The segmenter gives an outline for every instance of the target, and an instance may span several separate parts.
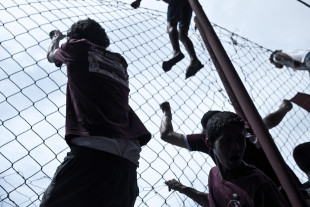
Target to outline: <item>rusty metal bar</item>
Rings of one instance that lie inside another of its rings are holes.
[[[215,56],[223,71],[223,73],[228,81],[246,117],[258,139],[268,159],[279,179],[281,184],[286,192],[293,207],[303,207],[307,206],[305,199],[303,198],[298,186],[291,173],[288,171],[287,166],[284,161],[268,130],[265,126],[262,119],[239,77],[224,48],[221,43],[200,4],[197,0],[188,0],[195,13],[200,24],[199,29],[201,36],[208,41]]]

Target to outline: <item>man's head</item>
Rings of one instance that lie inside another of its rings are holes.
[[[201,124],[203,129],[203,133],[207,134],[206,133],[206,130],[207,124],[211,117],[217,113],[221,111],[215,111],[209,110],[211,111],[206,112],[203,116],[201,120]]]
[[[282,51],[280,50],[275,50],[275,51],[271,53],[273,54],[271,54],[269,59],[271,63],[275,65],[275,67],[279,68],[283,68],[283,64],[280,63],[275,61],[275,57],[277,54],[278,53]]]
[[[242,161],[243,155],[246,147],[245,140],[245,123],[243,119],[235,113],[229,112],[218,112],[212,116],[209,120],[207,124],[206,131],[208,135],[206,142],[213,151],[218,163],[218,165],[223,167],[227,170],[232,170],[239,167]]]
[[[79,22],[74,23],[68,31],[66,36],[70,39],[86,39],[90,41],[95,44],[102,46],[106,48],[110,45],[110,42],[108,37],[105,31],[98,22],[95,21],[89,18],[88,19],[77,21]]]
[[[310,142],[305,143],[301,144],[294,148],[293,155],[295,161],[300,169],[307,174],[308,178],[310,175],[310,161],[309,157],[310,153]]]

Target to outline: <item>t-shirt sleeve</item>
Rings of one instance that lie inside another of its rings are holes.
[[[189,147],[188,149],[191,151],[198,151],[203,152],[209,154],[209,152],[210,148],[207,146],[205,142],[206,136],[205,134],[192,134],[190,135],[186,135],[186,137]]]
[[[61,45],[60,48],[57,49],[54,55],[54,61],[56,66],[59,67],[63,64],[67,64],[68,63],[76,58],[77,58],[79,52],[80,52],[87,49],[85,49],[85,44],[83,44],[85,40],[69,40]]]
[[[66,50],[68,42],[65,43],[60,46],[61,47],[57,49],[54,54],[54,61],[56,66],[59,67],[63,64],[67,63],[66,62],[66,60],[69,54],[68,54]]]

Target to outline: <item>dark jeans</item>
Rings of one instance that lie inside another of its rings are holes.
[[[73,146],[61,165],[57,169],[52,181],[44,193],[40,207],[86,207],[133,207],[139,192],[137,184],[137,175],[136,170],[137,166],[125,159],[115,155],[97,150],[84,147]]]

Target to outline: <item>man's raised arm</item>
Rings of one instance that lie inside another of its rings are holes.
[[[174,179],[166,181],[165,180],[165,184],[168,186],[169,190],[175,190],[187,196],[196,202],[200,205],[204,207],[209,207],[208,193],[200,192],[193,188],[185,186],[181,183],[177,181]]]
[[[51,40],[52,40],[48,49],[47,56],[47,58],[50,63],[54,63],[54,55],[55,51],[59,48],[59,44],[60,40],[61,40],[66,36],[64,35],[58,30],[54,30],[52,31],[51,31],[49,35],[50,35]]]
[[[291,102],[288,100],[284,99],[281,104],[278,110],[272,113],[271,113],[264,118],[263,119],[264,122],[267,129],[270,129],[278,125],[283,119],[287,113],[291,110],[293,106]]]
[[[161,139],[169,143],[183,148],[187,148],[184,138],[184,135],[182,134],[177,133],[173,131],[172,121],[172,117],[171,110],[169,102],[165,102],[160,105],[160,107],[164,114],[162,118],[160,129]]]

